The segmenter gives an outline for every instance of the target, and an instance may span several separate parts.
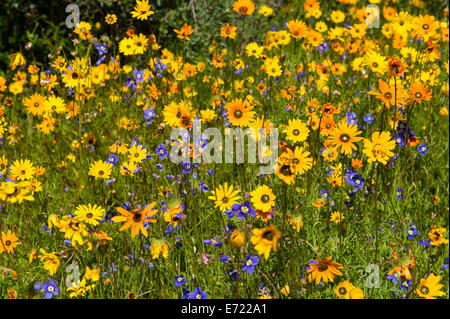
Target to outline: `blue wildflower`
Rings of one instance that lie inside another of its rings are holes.
[[[176,276],[175,279],[175,284],[174,282],[175,287],[180,287],[182,285],[187,283],[187,281],[184,277],[183,275],[179,275],[181,276]]]
[[[245,259],[244,265],[242,269],[243,271],[247,271],[250,274],[254,273],[255,267],[259,262],[260,260],[258,256],[247,256],[246,261]]]

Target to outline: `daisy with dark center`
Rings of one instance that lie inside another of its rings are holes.
[[[251,197],[251,201],[256,210],[260,210],[266,212],[270,211],[273,206],[275,206],[275,201],[276,197],[273,192],[271,188],[265,185],[260,186],[250,193]]]
[[[244,15],[252,15],[255,9],[255,5],[253,1],[251,0],[236,0],[233,4],[233,10]]]
[[[323,280],[326,284],[330,281],[333,282],[336,276],[340,276],[343,274],[338,270],[344,268],[340,263],[332,262],[332,256],[330,256],[325,258],[316,260],[309,263],[309,268],[306,272],[309,274],[308,278],[311,283],[315,280],[317,285]]]
[[[338,108],[331,103],[325,103],[322,107],[322,114],[326,117],[331,117],[331,116],[340,112],[339,108]]]
[[[223,55],[217,52],[215,53],[214,54],[212,60],[212,65],[216,68],[222,68],[227,65],[226,64],[224,61]]]
[[[133,38],[134,44],[134,53],[137,54],[142,54],[147,50],[148,44],[149,42],[147,38],[144,34],[140,33],[139,35],[135,35]]]
[[[278,250],[278,241],[281,237],[281,233],[274,225],[270,225],[260,229],[253,229],[252,234],[251,241],[254,246],[254,248],[260,255],[264,255],[264,258],[267,260],[269,257],[271,250],[276,251]]]
[[[145,237],[148,237],[148,232],[143,223],[156,223],[157,220],[152,218],[156,213],[154,207],[156,204],[156,202],[152,202],[146,206],[143,210],[139,208],[135,209],[131,212],[121,207],[116,207],[116,209],[121,215],[114,216],[111,220],[114,222],[125,222],[118,231],[123,231],[131,227],[131,233],[132,239],[141,232]]]
[[[310,131],[308,128],[306,123],[301,121],[300,119],[294,119],[288,121],[288,125],[285,130],[286,136],[287,139],[295,143],[304,141],[308,138]]]
[[[33,115],[36,116],[40,116],[44,114],[45,110],[45,105],[46,101],[44,97],[36,92],[35,94],[26,99],[23,100],[23,103],[26,107],[28,112]]]
[[[308,155],[312,154],[303,147],[296,146],[291,159],[291,166],[293,167],[295,174],[299,174],[301,175],[312,168],[313,163],[313,159]]]
[[[321,153],[322,156],[326,162],[332,162],[336,160],[340,154],[336,147],[329,146],[325,148],[324,148]]]
[[[394,156],[393,150],[395,149],[396,144],[395,140],[391,138],[391,134],[388,132],[373,132],[372,135],[371,140],[367,139],[364,140],[364,148],[363,152],[368,158],[369,163],[377,161],[385,165],[390,158]]]
[[[394,57],[390,57],[388,60],[388,64],[387,69],[388,73],[393,76],[398,77],[404,74],[406,67],[405,63],[399,58]]]
[[[82,221],[93,226],[95,226],[99,224],[99,220],[100,220],[104,217],[105,213],[105,209],[101,207],[96,205],[89,204],[87,205],[78,205],[74,212],[74,215]]]
[[[337,127],[329,137],[329,141],[331,146],[335,146],[338,150],[340,147],[340,153],[351,154],[353,150],[356,150],[357,148],[354,143],[360,141],[362,137],[357,136],[361,134],[361,131],[358,131],[358,127],[352,123],[350,126],[344,118],[337,126]]]
[[[91,164],[89,170],[89,176],[92,176],[96,178],[101,178],[106,179],[110,178],[111,173],[113,164],[100,160]]]
[[[215,207],[218,207],[222,212],[226,212],[228,210],[232,208],[233,204],[237,203],[240,198],[239,194],[239,190],[234,190],[234,187],[226,183],[223,185],[219,185],[215,190],[211,191],[212,195],[207,198],[215,201]]]
[[[343,213],[339,212],[340,211],[336,211],[331,214],[330,221],[335,223],[338,224],[343,220],[344,220],[344,217]]]
[[[80,21],[80,24],[79,22],[74,30],[74,33],[78,34],[81,39],[83,40],[87,40],[93,37],[90,31],[92,27],[90,23],[84,21]]]
[[[442,227],[440,227],[432,226],[432,227],[431,231],[428,234],[428,236],[430,240],[430,244],[434,246],[439,246],[443,244],[448,244],[449,242],[449,240],[444,238],[444,233],[446,232],[446,228]]]
[[[443,287],[443,285],[438,283],[441,279],[441,276],[437,276],[431,273],[426,279],[422,278],[420,281],[419,285],[415,292],[419,297],[427,299],[436,299],[436,297],[446,296],[445,292],[441,291]]]
[[[142,145],[134,145],[128,149],[129,156],[128,157],[128,161],[133,162],[140,162],[145,160],[147,156],[147,150],[144,145],[140,144]]]
[[[306,36],[308,30],[308,26],[302,21],[298,20],[289,20],[286,24],[287,27],[293,38],[298,39],[300,39]]]
[[[333,117],[331,116],[324,116],[320,124],[320,134],[323,136],[329,136],[337,126],[335,121]]]
[[[305,110],[306,114],[310,116],[316,115],[317,111],[321,108],[321,105],[319,101],[315,98],[314,98],[310,100],[309,99],[305,108]]]
[[[58,56],[53,62],[51,66],[55,68],[59,71],[62,72],[66,69],[67,65],[67,63],[64,57]]]
[[[81,220],[76,217],[65,216],[59,220],[56,226],[58,227],[60,231],[64,233],[64,238],[68,239],[72,241],[72,246],[79,245],[83,245],[84,241],[83,237],[88,235],[87,229],[86,231],[86,226]]]
[[[43,263],[44,269],[48,270],[50,275],[54,275],[58,269],[60,265],[60,260],[56,252],[47,253],[44,249],[40,248],[40,254],[39,258],[42,263]]]
[[[244,127],[248,126],[253,119],[253,115],[256,113],[253,111],[253,106],[247,106],[245,102],[242,101],[242,99],[234,99],[233,101],[226,105],[228,115],[228,119],[231,124],[235,126]]]
[[[230,26],[228,22],[225,26],[220,29],[220,35],[225,38],[228,38],[235,39],[235,38],[237,34],[236,32],[237,28],[236,26]]]
[[[350,281],[346,280],[344,281],[339,283],[334,290],[335,293],[338,297],[346,299],[350,299],[350,294],[351,290],[355,288],[355,287]]]
[[[180,125],[180,120],[182,115],[185,114],[189,114],[190,112],[190,108],[187,104],[182,101],[179,103],[172,102],[164,107],[163,111],[164,119],[164,123],[172,127],[179,127]]]
[[[410,87],[409,92],[410,97],[416,101],[418,103],[422,103],[422,101],[427,101],[431,100],[432,96],[432,94],[428,87],[422,84],[424,83],[420,82],[413,82]]]
[[[117,16],[114,14],[107,14],[105,18],[105,21],[106,23],[111,25],[116,23],[117,21]]]
[[[16,177],[18,181],[27,180],[31,179],[35,173],[35,168],[33,164],[27,159],[23,160],[16,160],[12,165],[10,169],[11,170],[11,174]]]
[[[17,236],[9,230],[6,233],[2,232],[0,239],[0,254],[5,251],[9,254],[11,254],[15,248],[19,245],[19,240]]]
[[[287,157],[291,157],[291,155],[287,155],[286,153],[279,157],[278,162],[277,169],[275,173],[278,178],[279,178],[287,184],[289,185],[295,182],[295,176],[296,178],[295,170],[291,165],[290,159]]]
[[[421,15],[419,17],[415,17],[413,20],[413,25],[414,23],[412,35],[417,37],[415,38],[419,39],[422,38],[426,41],[431,37],[440,26],[440,22],[436,20],[434,16],[426,14],[425,16]]]
[[[375,96],[376,98],[382,101],[388,110],[391,106],[403,107],[405,103],[404,101],[408,96],[407,92],[404,89],[397,87],[397,91],[394,85],[390,85],[382,80],[380,78],[378,82],[379,86],[381,92],[371,91],[367,93]]]
[[[64,101],[61,97],[51,96],[50,96],[44,104],[45,108],[45,113],[50,114],[53,112],[60,114],[64,113],[66,108],[65,105]]]
[[[402,12],[396,13],[391,22],[393,23],[393,29],[396,30],[400,29],[400,30],[408,32],[409,31],[413,28],[413,16],[412,16],[408,13],[404,11],[400,11]]]
[[[135,50],[134,39],[130,37],[125,37],[127,38],[123,38],[119,43],[119,52],[125,54],[123,55],[127,56],[135,54]]]
[[[374,72],[378,74],[384,74],[386,71],[387,62],[386,64],[386,58],[383,56],[378,52],[374,50],[370,50],[364,55],[363,60],[364,65],[368,66],[372,72]]]
[[[245,50],[247,55],[250,57],[260,58],[262,56],[264,49],[264,47],[260,46],[255,42],[251,42],[245,46]]]

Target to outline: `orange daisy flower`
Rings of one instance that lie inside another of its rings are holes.
[[[309,263],[309,268],[306,272],[310,274],[308,278],[310,282],[315,281],[317,285],[323,280],[326,284],[329,281],[333,282],[336,276],[340,276],[343,274],[338,270],[344,268],[340,263],[332,262],[332,255],[323,259],[318,259]]]
[[[427,87],[420,82],[415,82],[411,84],[409,92],[411,98],[412,98],[418,103],[420,103],[425,100],[426,101],[431,100],[432,96],[432,94]]]
[[[146,237],[148,237],[148,233],[146,228],[144,226],[144,222],[156,223],[156,219],[152,218],[156,212],[154,212],[154,207],[156,204],[156,202],[152,202],[152,203],[146,206],[143,210],[139,209],[135,209],[131,212],[128,211],[121,207],[116,207],[116,210],[123,216],[116,216],[111,219],[114,222],[126,222],[120,227],[119,232],[125,230],[131,227],[131,233],[132,239],[141,232]]]

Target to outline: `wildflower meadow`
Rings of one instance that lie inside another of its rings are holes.
[[[271,1],[253,0],[220,0],[27,1],[4,1],[0,6],[0,176],[0,299],[442,299],[449,298],[449,50],[448,1],[402,0]]]

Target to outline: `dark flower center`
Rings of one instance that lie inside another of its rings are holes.
[[[190,124],[190,118],[188,117],[183,117],[181,121],[184,126],[189,126]]]
[[[429,292],[429,288],[426,286],[422,286],[420,290],[422,294],[427,295]]]
[[[270,230],[266,230],[268,231],[265,231],[262,235],[263,238],[270,241],[273,240],[274,235],[272,231]]]
[[[326,271],[328,269],[328,265],[326,264],[321,264],[318,268],[319,271]]]
[[[136,223],[138,223],[142,221],[142,215],[140,210],[139,210],[135,212],[134,211],[133,221]]]
[[[248,9],[247,7],[240,7],[239,10],[240,13],[245,14],[247,13]]]
[[[264,203],[265,203],[269,202],[269,198],[270,199],[268,195],[264,195],[261,197],[261,201]]]
[[[241,118],[243,114],[242,111],[238,110],[237,109],[234,113],[234,117],[237,118]]]
[[[340,295],[345,295],[347,293],[347,289],[344,287],[340,287],[338,291]]]
[[[292,173],[290,169],[290,166],[288,165],[283,165],[281,169],[280,168],[281,173],[285,176],[290,176]]]
[[[344,142],[344,143],[349,141],[350,137],[348,134],[341,134],[340,137],[339,137],[342,142]]]

